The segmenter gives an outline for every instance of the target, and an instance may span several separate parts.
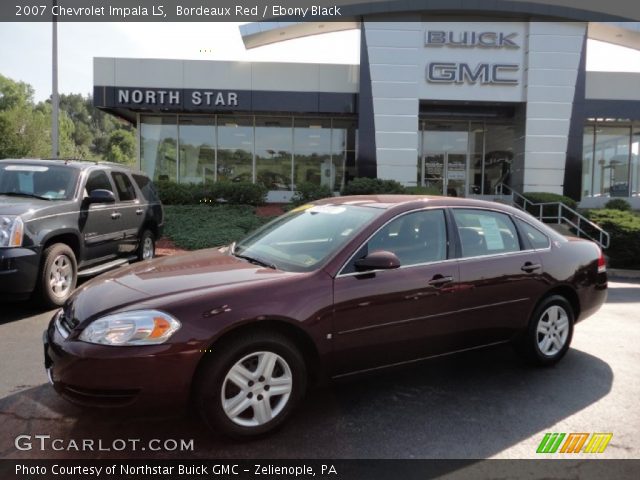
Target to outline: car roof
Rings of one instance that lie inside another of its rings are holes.
[[[94,167],[99,166],[104,168],[119,169],[132,172],[132,173],[146,175],[144,173],[125,165],[113,162],[97,161],[73,159],[53,159],[31,158],[15,159],[8,158],[4,159],[0,159],[0,164],[5,163],[19,163],[33,165],[51,165],[51,164],[68,166],[76,169],[85,170]]]
[[[434,206],[479,207],[503,210],[509,212],[513,212],[513,208],[502,203],[491,201],[460,197],[452,197],[428,195],[384,195],[360,195],[336,197],[324,199],[313,203],[320,204],[349,205],[355,205],[386,209],[398,207],[415,208],[420,208],[426,206]]]

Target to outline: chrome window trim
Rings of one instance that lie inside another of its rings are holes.
[[[422,207],[402,212],[390,219],[382,225],[354,250],[352,254],[343,264],[338,271],[338,273],[334,278],[344,277],[374,273],[384,271],[389,271],[386,269],[371,270],[360,272],[342,273],[344,269],[363,246],[369,242],[377,233],[393,221],[403,216],[421,211],[442,210],[446,225],[446,207],[441,206]],[[401,266],[395,270],[445,262],[453,260],[454,259],[447,259],[424,263]],[[447,247],[449,247],[449,240],[447,237]]]

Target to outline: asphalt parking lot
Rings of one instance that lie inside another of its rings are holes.
[[[49,435],[53,438],[102,440],[107,445],[115,439],[194,439],[194,451],[187,454],[193,458],[536,458],[536,448],[546,432],[613,432],[613,438],[601,458],[640,458],[640,424],[640,282],[611,281],[608,302],[600,312],[577,326],[572,349],[560,364],[550,369],[532,369],[522,364],[507,346],[440,358],[311,391],[297,413],[282,430],[266,438],[242,444],[208,433],[199,421],[189,413],[161,418],[123,412],[84,411],[59,399],[47,382],[43,367],[41,334],[53,312],[38,311],[30,304],[0,304],[0,420],[3,434],[0,438],[0,458],[166,458],[186,456],[184,452],[151,452],[147,451],[95,452],[17,450],[13,443],[16,435]]]

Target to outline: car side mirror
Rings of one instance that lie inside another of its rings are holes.
[[[392,252],[384,250],[376,250],[365,257],[355,261],[354,265],[359,270],[364,271],[368,270],[391,269],[399,268],[401,264],[399,258]]]
[[[90,203],[115,203],[115,196],[113,192],[109,190],[103,189],[96,189],[92,190],[87,200]]]

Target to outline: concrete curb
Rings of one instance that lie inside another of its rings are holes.
[[[608,278],[629,279],[640,279],[640,270],[619,269],[615,269],[607,268]]]

